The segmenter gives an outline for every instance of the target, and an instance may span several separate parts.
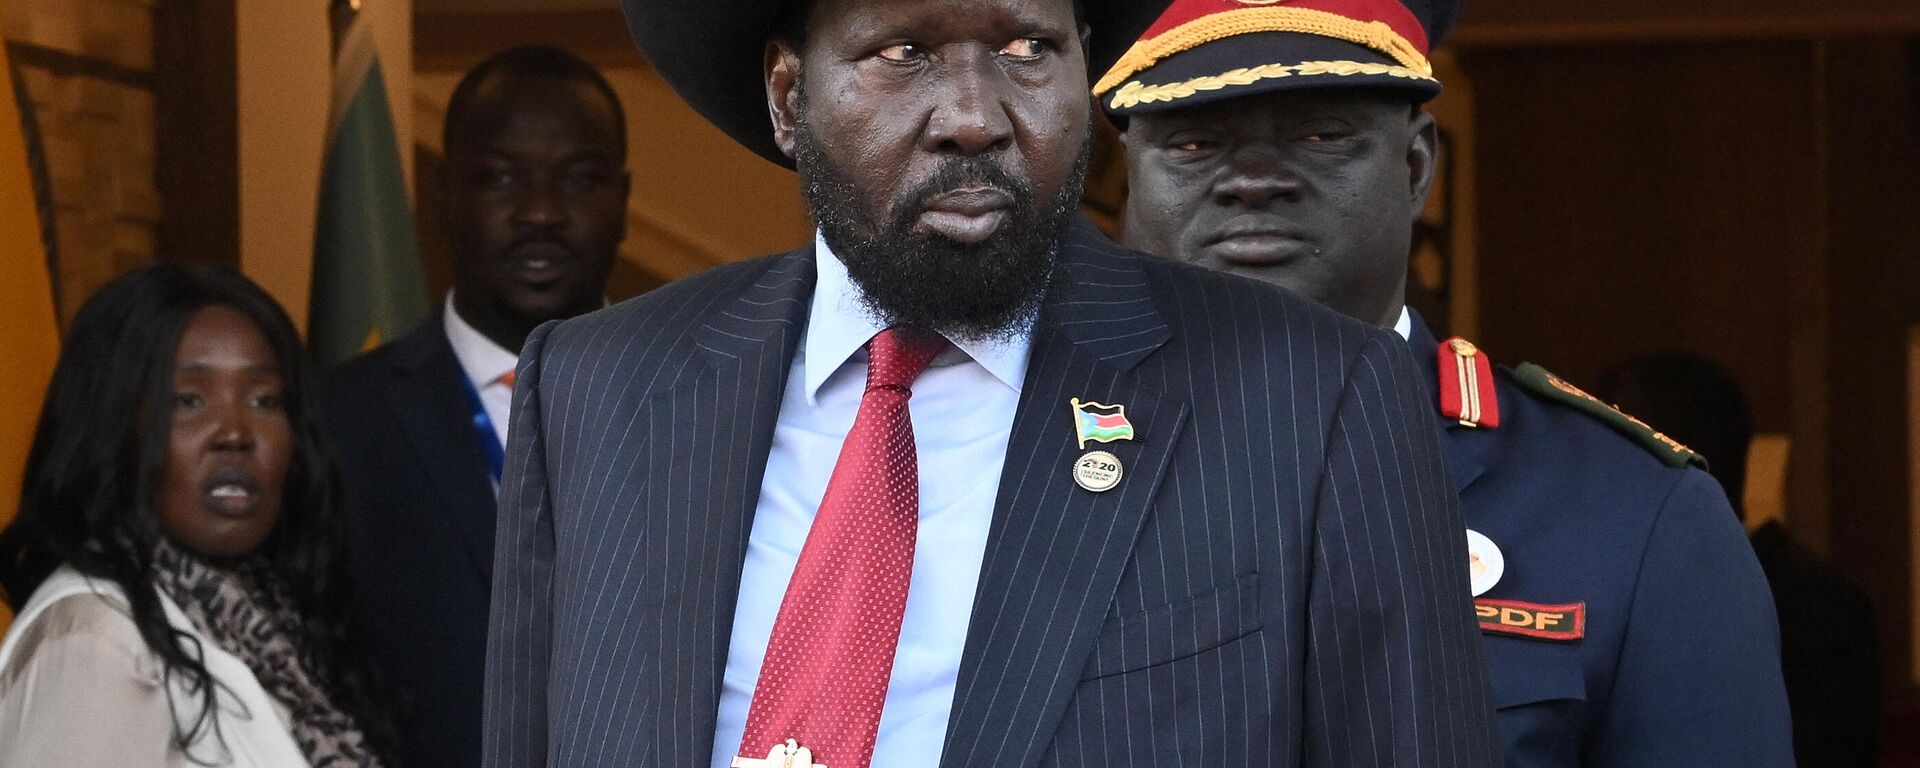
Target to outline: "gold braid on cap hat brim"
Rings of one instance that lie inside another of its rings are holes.
[[[1387,24],[1379,21],[1361,21],[1330,12],[1296,7],[1263,7],[1237,9],[1209,15],[1185,23],[1157,36],[1136,42],[1093,87],[1092,94],[1098,97],[1115,88],[1132,76],[1151,67],[1166,57],[1215,41],[1245,34],[1264,32],[1290,32],[1318,35],[1357,44],[1380,52],[1392,58],[1408,74],[1420,79],[1432,79],[1432,67],[1425,55]]]
[[[1311,61],[1294,64],[1277,63],[1231,70],[1214,76],[1204,76],[1178,82],[1156,85],[1146,85],[1138,81],[1131,81],[1112,94],[1110,109],[1128,109],[1144,103],[1170,102],[1200,93],[1235,86],[1248,85],[1264,80],[1288,77],[1331,76],[1348,77],[1360,75],[1383,76],[1420,81],[1439,82],[1434,78],[1404,67],[1370,62],[1338,61]]]

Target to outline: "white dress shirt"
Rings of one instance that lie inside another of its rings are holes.
[[[510,422],[509,415],[513,391],[502,378],[516,370],[518,356],[482,334],[461,318],[454,307],[453,294],[450,290],[446,296],[443,317],[443,327],[456,357],[468,380],[474,387],[491,422],[501,446],[505,446]]]
[[[1002,467],[1028,359],[1031,328],[1006,343],[955,342],[914,382],[909,403],[919,469],[919,521],[910,587],[872,762],[878,768],[934,765],[940,758]],[[712,766],[726,768],[737,754],[767,645],[788,584],[865,389],[867,341],[884,328],[865,312],[844,266],[817,236],[817,280],[807,325],[784,392],[744,564],[719,703]],[[766,757],[764,746],[749,757]]]
[[[1404,340],[1410,340],[1410,336],[1412,324],[1410,313],[1407,307],[1403,305],[1398,317],[1392,329]]]

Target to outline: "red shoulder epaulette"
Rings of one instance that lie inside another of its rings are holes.
[[[1499,424],[1499,407],[1491,362],[1470,342],[1457,336],[1440,343],[1437,349],[1440,411],[1466,427],[1493,428]]]

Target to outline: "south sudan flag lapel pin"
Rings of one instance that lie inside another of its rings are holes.
[[[1089,442],[1105,443],[1136,439],[1133,426],[1126,416],[1124,405],[1111,405],[1071,398],[1070,402],[1080,449],[1084,450]],[[1091,492],[1104,492],[1117,486],[1124,470],[1118,457],[1107,451],[1087,451],[1075,461],[1073,475],[1077,484]]]
[[[1098,442],[1105,443],[1124,440],[1133,440],[1135,436],[1134,427],[1126,417],[1124,405],[1110,405],[1072,398],[1070,402],[1074,415],[1079,447],[1084,450],[1088,442]]]

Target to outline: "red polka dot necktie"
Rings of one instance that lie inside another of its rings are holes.
[[[758,759],[791,740],[811,751],[812,760],[832,768],[869,768],[910,583],[918,515],[917,461],[908,405],[912,383],[947,342],[937,335],[906,329],[887,329],[870,340],[867,386],[778,612],[750,708],[739,755]]]

